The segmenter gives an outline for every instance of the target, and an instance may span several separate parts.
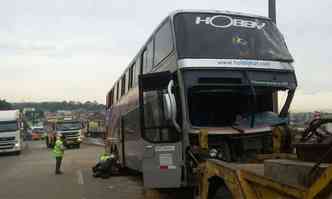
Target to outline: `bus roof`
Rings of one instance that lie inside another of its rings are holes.
[[[178,14],[185,13],[203,13],[220,14],[224,14],[249,17],[255,18],[259,18],[262,19],[271,20],[271,19],[265,16],[256,15],[247,13],[238,12],[222,10],[211,10],[205,9],[207,10],[201,9],[203,10],[197,9],[183,9],[181,10],[177,10],[173,11],[164,18],[163,19],[153,31],[143,45],[139,50],[137,54],[133,57],[129,63],[125,68],[119,77],[113,83],[114,86],[118,81],[120,81],[122,77],[128,69],[128,68],[134,64],[137,58],[145,47],[151,38],[156,32],[166,19],[171,19],[173,22],[173,17]],[[112,86],[108,93],[112,90],[113,86]]]
[[[5,111],[0,111],[0,121],[14,121],[18,119],[19,115],[19,111],[17,110],[3,110]]]
[[[170,13],[169,16],[172,17],[178,14],[183,13],[203,13],[220,14],[234,15],[241,16],[250,17],[254,18],[271,19],[265,16],[256,15],[247,13],[237,12],[230,11],[224,10],[204,10],[186,9],[184,10],[176,10]]]

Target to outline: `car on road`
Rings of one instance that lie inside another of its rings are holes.
[[[31,132],[31,139],[34,140],[40,140],[44,139],[45,130],[44,129],[42,126],[35,126],[37,127],[32,127]]]

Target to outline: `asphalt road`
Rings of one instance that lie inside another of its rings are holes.
[[[139,176],[126,176],[112,177],[108,179],[92,178],[91,168],[95,163],[98,155],[103,151],[102,147],[82,144],[81,149],[76,149],[66,150],[63,162],[62,168],[64,175],[54,175],[55,162],[50,150],[45,148],[44,143],[40,141],[27,142],[27,148],[19,156],[11,155],[0,155],[0,199],[107,199],[113,199],[139,199],[144,198],[142,184],[141,180]]]

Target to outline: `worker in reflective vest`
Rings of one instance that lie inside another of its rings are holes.
[[[60,170],[63,157],[64,153],[64,139],[65,139],[63,135],[59,134],[57,136],[57,140],[53,149],[53,154],[56,159],[56,165],[55,174],[62,174],[62,171]]]
[[[102,161],[102,162],[107,160],[111,157],[105,152],[100,156],[100,161]]]

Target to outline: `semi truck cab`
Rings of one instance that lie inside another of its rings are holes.
[[[20,114],[18,110],[6,110],[4,111],[0,111],[0,153],[8,153],[13,152],[17,154],[19,154],[21,151],[23,147],[22,129],[22,125],[23,125],[20,119]]]
[[[69,121],[65,121],[57,122],[55,126],[55,130],[57,134],[61,134],[65,136],[65,144],[67,147],[71,147],[80,148],[80,144],[82,141],[82,125],[80,121],[71,120]]]

